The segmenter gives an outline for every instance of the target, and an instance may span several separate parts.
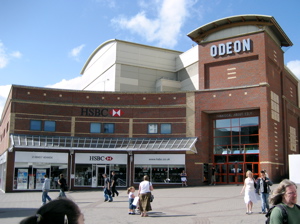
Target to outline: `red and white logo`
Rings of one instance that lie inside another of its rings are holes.
[[[112,161],[113,159],[113,157],[109,156],[108,155],[105,159],[107,160],[105,161]]]
[[[124,113],[122,110],[118,109],[112,109],[109,113],[112,115],[110,116],[117,117],[121,117]]]

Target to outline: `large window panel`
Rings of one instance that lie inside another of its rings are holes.
[[[221,120],[216,120],[215,123],[215,128],[230,127],[231,126],[230,119],[219,119]]]
[[[240,126],[254,126],[259,124],[259,120],[258,117],[246,117],[244,118],[240,118]]]
[[[103,123],[104,131],[102,132],[107,133],[114,133],[114,124],[110,123],[105,123],[104,125]]]
[[[31,120],[30,123],[30,130],[35,131],[41,131],[42,129],[42,121],[40,120]]]
[[[226,136],[230,136],[231,134],[231,129],[229,128],[222,128],[218,129],[215,129],[215,137]]]
[[[56,127],[56,122],[54,121],[45,121],[44,124],[44,131],[53,132],[55,131]]]
[[[91,123],[90,126],[90,133],[101,133],[101,123]]]
[[[171,134],[172,130],[171,129],[171,124],[161,124],[161,134]]]

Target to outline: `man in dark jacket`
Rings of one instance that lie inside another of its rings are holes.
[[[263,171],[260,172],[260,177],[257,181],[256,188],[256,193],[258,193],[259,194],[261,198],[261,202],[262,214],[266,214],[266,209],[269,210],[269,199],[268,201],[270,190],[270,185],[271,187],[273,183],[272,182],[268,177],[267,179],[265,172]]]
[[[65,193],[66,185],[67,187],[66,179],[65,179],[63,174],[60,174],[60,180],[59,178],[58,183],[60,186],[60,192],[59,197],[66,197]]]
[[[116,193],[117,197],[119,194],[117,190],[116,189],[117,181],[118,177],[116,175],[114,171],[112,171],[111,181],[111,185],[112,197],[114,197]]]

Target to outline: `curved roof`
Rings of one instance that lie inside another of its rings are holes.
[[[80,73],[81,74],[83,74],[89,63],[95,55],[99,50],[100,49],[104,47],[104,46],[108,44],[116,41],[116,39],[112,39],[110,40],[109,40],[103,43],[96,48],[89,57],[85,64],[84,65]]]
[[[208,35],[221,30],[237,26],[249,25],[264,26],[268,26],[276,36],[280,42],[282,46],[288,47],[294,45],[277,22],[274,17],[265,15],[259,15],[253,14],[255,15],[239,15],[225,18],[211,22],[196,29],[189,33],[188,36],[195,42],[199,43]]]

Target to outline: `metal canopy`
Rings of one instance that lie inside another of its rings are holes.
[[[176,138],[102,138],[80,137],[54,136],[41,136],[25,135],[21,135],[11,134],[11,145],[9,149],[11,151],[15,148],[45,149],[79,150],[99,150],[122,151],[192,151],[195,153],[197,153],[195,146],[197,139],[196,137]]]

